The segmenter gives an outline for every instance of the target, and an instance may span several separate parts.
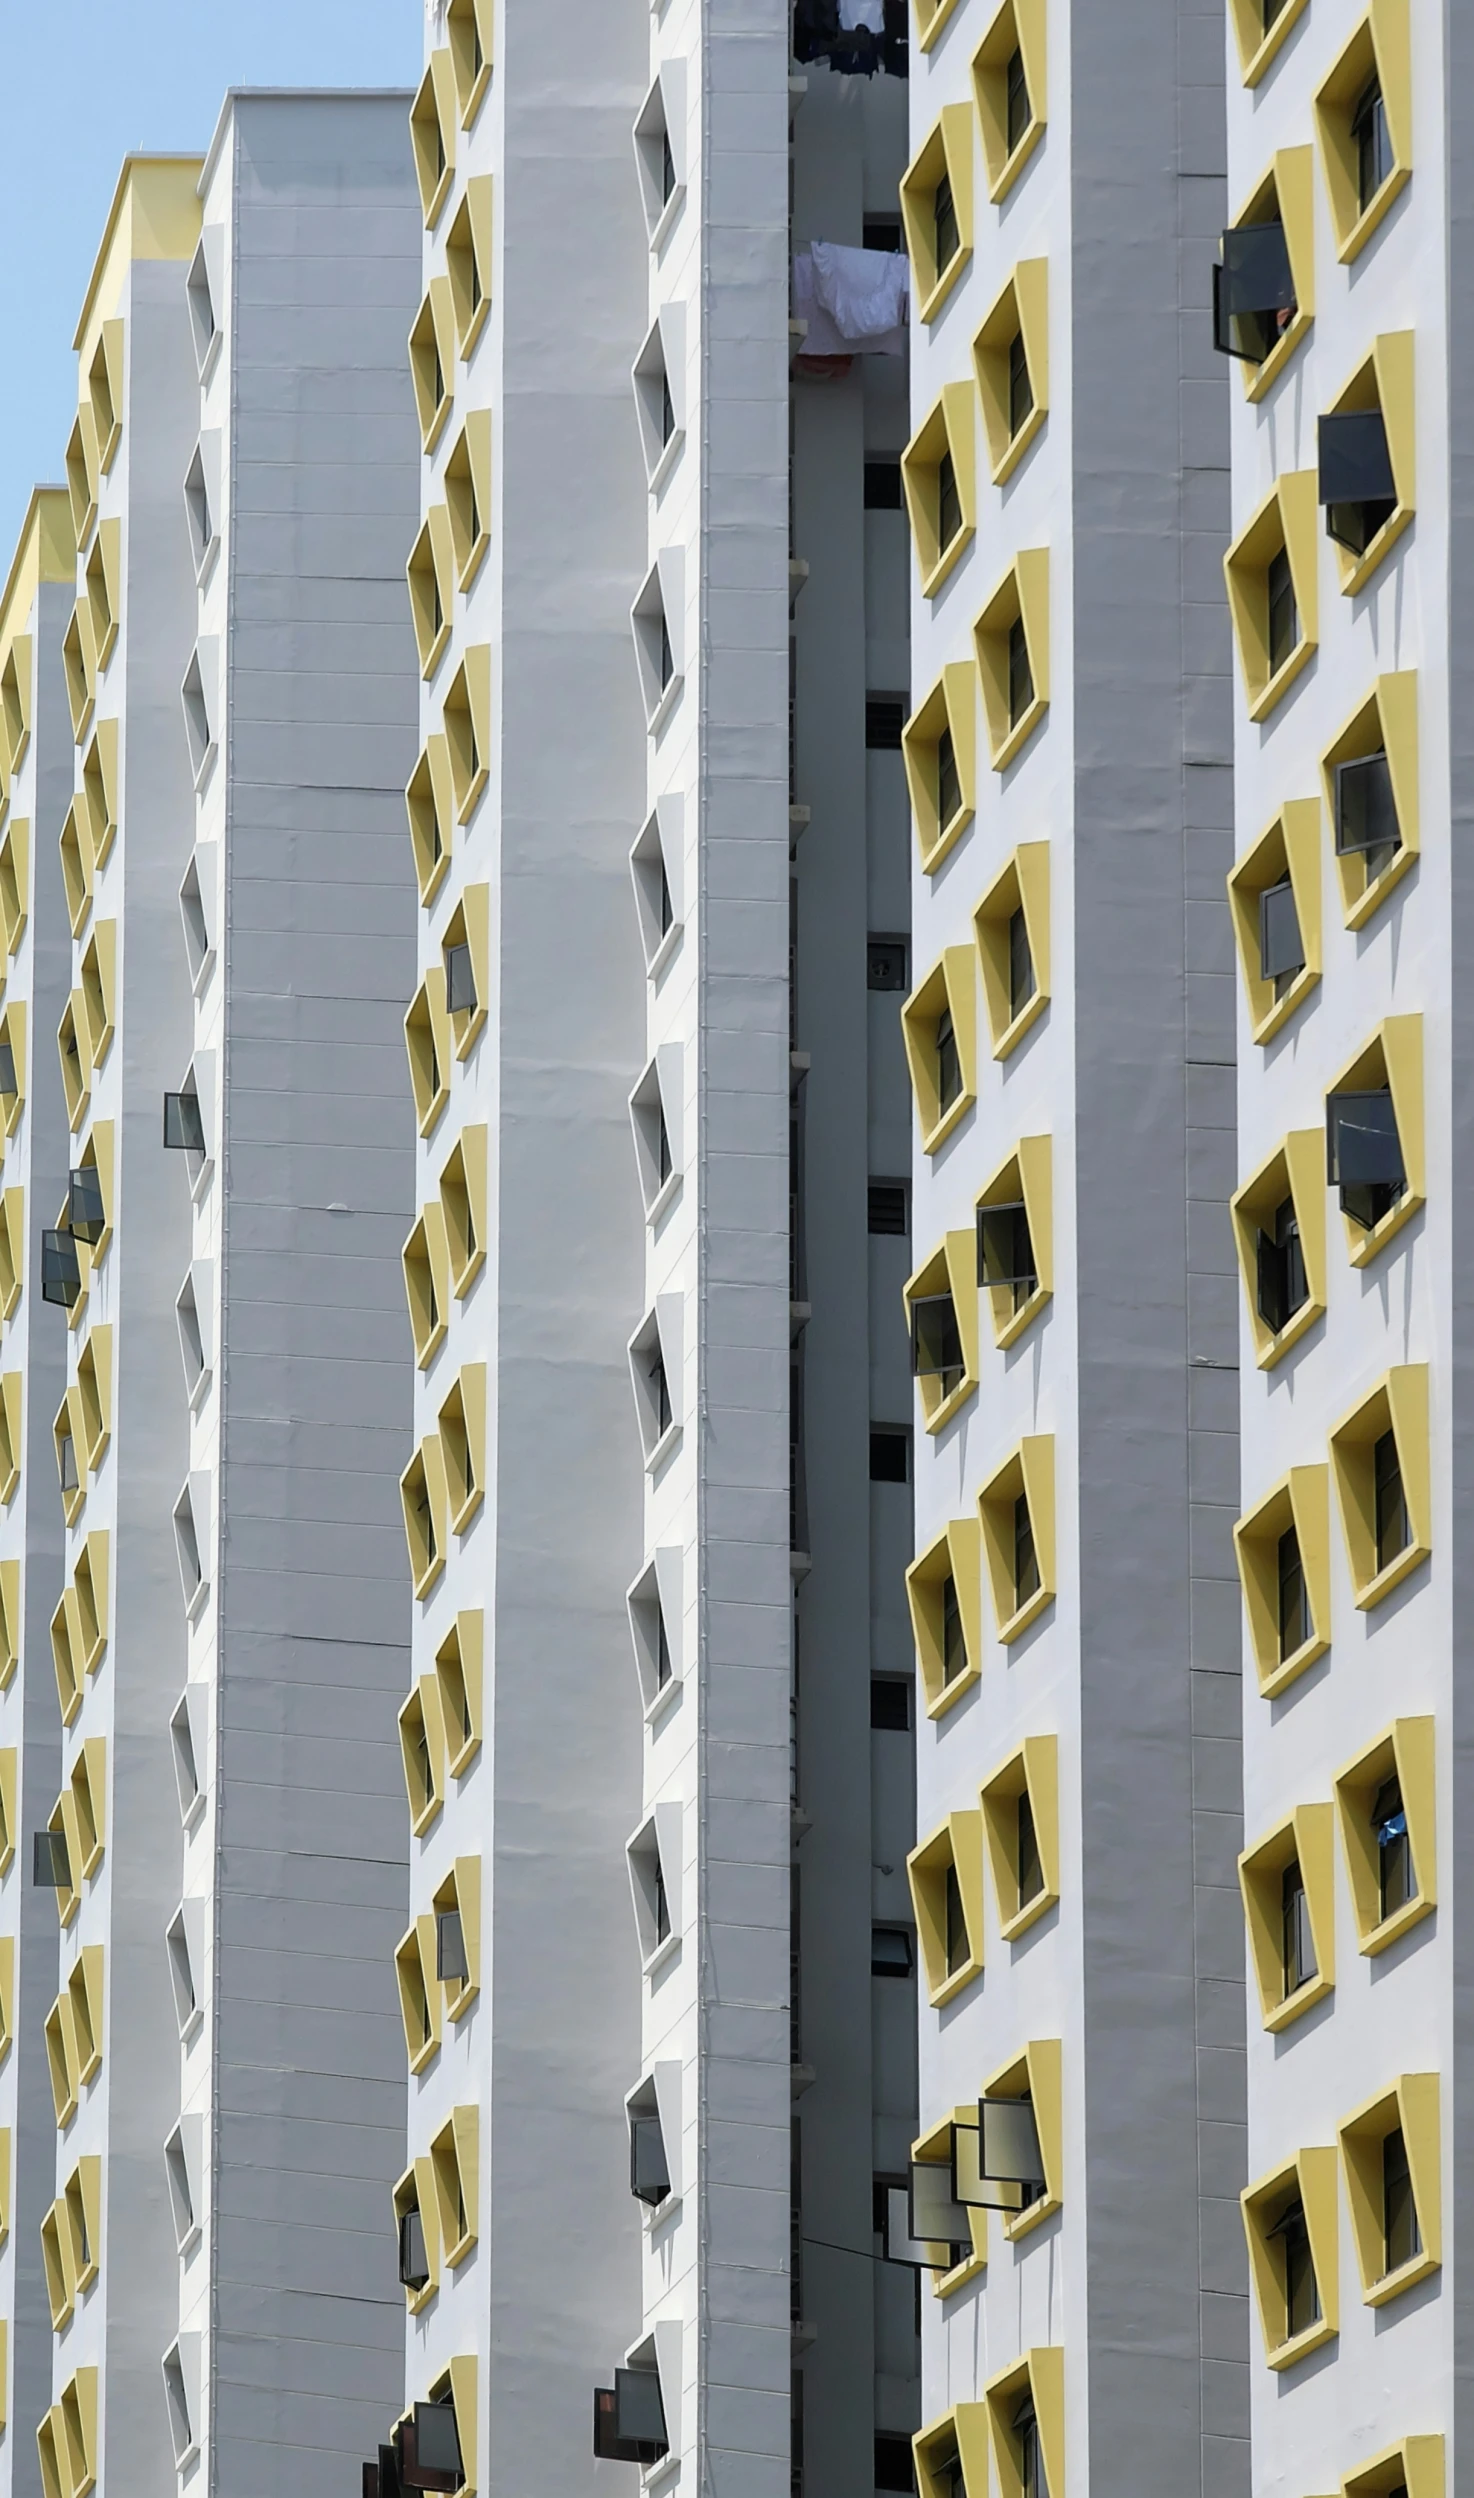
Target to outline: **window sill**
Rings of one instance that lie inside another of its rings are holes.
[[[680,1950],[682,1937],[679,1931],[672,1931],[642,1963],[642,1976],[651,1982],[676,1957]]]
[[[443,1084],[431,1099],[418,1123],[418,1133],[422,1139],[427,1137],[433,1130],[444,1110],[449,1098],[449,1087]]]
[[[480,764],[471,777],[463,794],[458,797],[456,820],[459,825],[465,825],[473,813],[488,782],[489,772],[486,764]]]
[[[1011,1944],[1020,1938],[1050,1909],[1058,1905],[1059,1893],[1045,1888],[1011,1917],[1000,1920],[1000,1939]]]
[[[442,1318],[423,1341],[416,1345],[416,1368],[422,1371],[428,1370],[445,1339],[448,1330],[446,1320]]]
[[[942,1430],[977,1391],[979,1382],[976,1378],[965,1373],[958,1386],[948,1392],[932,1410],[925,1411],[924,1394],[925,1428],[929,1435],[934,1435]]]
[[[420,1574],[412,1578],[412,1591],[417,1600],[423,1600],[444,1570],[444,1557],[437,1553]]]
[[[204,1789],[200,1789],[196,1793],[187,1811],[182,1818],[182,1826],[186,1834],[192,1835],[201,1825],[205,1814],[206,1796]]]
[[[1355,1603],[1358,1610],[1369,1611],[1378,1604],[1417,1567],[1429,1557],[1430,1547],[1414,1541],[1371,1580],[1355,1592]]]
[[[1037,1287],[1027,1300],[1009,1319],[1001,1329],[995,1327],[995,1345],[998,1350],[1010,1349],[1033,1323],[1052,1296],[1050,1288]]]
[[[934,283],[929,293],[917,308],[917,316],[924,325],[930,325],[934,321],[972,259],[972,245],[960,245]]]
[[[440,2049],[440,2039],[433,2035],[409,2057],[409,2071],[412,2076],[418,2075],[427,2067],[438,2054]]]
[[[440,400],[432,414],[428,428],[422,430],[422,450],[427,456],[433,452],[440,439],[451,411],[452,399],[447,395]]]
[[[976,1098],[974,1091],[965,1088],[922,1139],[922,1150],[929,1155],[933,1154],[960,1123],[966,1113],[974,1107]]]
[[[450,1774],[459,1778],[466,1772],[480,1747],[481,1739],[480,1734],[473,1734],[449,1757],[447,1765]]]
[[[1001,1645],[1012,1645],[1054,1601],[1055,1590],[1042,1587],[999,1628],[998,1635]]]
[[[186,1614],[188,1621],[192,1624],[198,1623],[209,1602],[211,1590],[209,1580],[202,1577],[186,1600]]]
[[[677,461],[685,439],[685,428],[677,426],[674,430],[649,472],[647,482],[648,491],[653,495],[659,494]]]
[[[479,571],[490,543],[489,532],[483,528],[477,536],[457,577],[457,585],[463,593],[469,590]]]
[[[1358,1948],[1363,1957],[1376,1957],[1395,1943],[1406,1933],[1431,1913],[1434,1903],[1421,1895],[1359,1937]]]
[[[463,1018],[463,1010],[457,1010],[451,1017],[455,1059],[462,1063],[470,1054],[487,1020],[487,1008],[478,1002],[477,1007]]]
[[[1315,2351],[1337,2337],[1337,2325],[1323,2318],[1290,2340],[1285,2341],[1267,2351],[1267,2363],[1271,2370],[1280,2373],[1290,2370]]]
[[[455,2270],[464,2262],[476,2245],[476,2232],[468,2229],[456,2243],[445,2251],[444,2261],[449,2269]]]
[[[1252,405],[1262,401],[1274,387],[1312,325],[1312,315],[1298,310],[1295,317],[1268,357],[1257,367],[1244,369],[1244,388],[1246,400]]]
[[[682,209],[686,194],[685,182],[676,182],[669,198],[663,203],[660,214],[651,227],[649,234],[649,249],[654,255],[660,253]]]
[[[676,672],[662,690],[653,706],[647,714],[647,733],[650,737],[658,739],[678,701],[683,687],[683,674]]]
[[[485,1263],[485,1250],[478,1245],[464,1266],[453,1274],[452,1282],[454,1297],[458,1300],[464,1299]]]
[[[929,24],[919,38],[918,47],[922,53],[928,53],[933,49],[959,4],[959,0],[937,0]]]
[[[1346,549],[1336,549],[1341,570],[1340,588],[1343,596],[1352,596],[1365,587],[1393,547],[1404,534],[1413,517],[1412,509],[1399,505],[1378,531],[1362,555],[1354,558]]]
[[[484,292],[458,340],[458,350],[461,363],[469,363],[489,317],[491,297]]]
[[[97,650],[96,665],[99,677],[107,667],[117,643],[118,629],[116,620],[111,620]]]
[[[1338,239],[1337,259],[1344,265],[1355,261],[1411,179],[1411,167],[1395,164],[1374,197],[1343,238]]]
[[[984,1964],[980,1956],[971,1956],[959,1969],[949,1974],[941,1986],[935,1989],[928,1988],[928,2002],[934,2008],[939,2009],[955,1999],[982,1974]]]
[[[416,2316],[421,2314],[435,2296],[439,2286],[437,2281],[430,2280],[418,2291],[410,2291],[406,2285],[406,2310],[409,2315]]]
[[[933,875],[953,849],[973,820],[975,810],[970,806],[964,806],[955,813],[929,849],[922,848],[920,862],[924,874]]]
[[[922,595],[929,600],[934,599],[949,578],[973,540],[976,533],[973,525],[964,523],[955,533],[929,570],[923,574],[921,581]]]
[[[437,1794],[411,1816],[411,1832],[416,1838],[422,1837],[431,1826],[441,1811],[443,1799]]]
[[[1000,488],[1012,477],[1032,444],[1042,430],[1047,416],[1047,408],[1036,403],[1016,433],[1012,436],[1004,453],[991,472],[992,482]]]
[[[1388,866],[1363,889],[1362,893],[1349,903],[1343,903],[1343,922],[1349,932],[1359,931],[1374,916],[1390,893],[1402,880],[1417,860],[1419,853],[1405,843]]]
[[[438,892],[449,870],[449,852],[443,849],[418,887],[421,906],[428,909]]]
[[[485,59],[461,108],[460,121],[462,129],[470,131],[489,85],[491,77],[491,63]]]
[[[450,640],[450,622],[446,620],[420,655],[420,672],[422,680],[428,682],[436,672]]]
[[[1250,698],[1248,708],[1250,721],[1260,723],[1275,709],[1316,653],[1318,642],[1303,636],[1280,667]]]
[[[1280,1032],[1296,1013],[1322,976],[1319,970],[1306,966],[1297,974],[1283,997],[1273,1002],[1268,1012],[1252,1025],[1251,1036],[1256,1045],[1263,1047]]]
[[[1307,1981],[1290,1996],[1262,2015],[1262,2026],[1267,2033],[1279,2035],[1292,2026],[1303,2014],[1334,1992],[1334,1980],[1319,1975]]]
[[[652,981],[658,981],[678,945],[683,932],[683,922],[676,918],[665,932],[646,965],[647,977]]]
[[[652,1228],[658,1225],[681,1190],[684,1174],[679,1170],[672,1169],[645,1209],[645,1220]]]
[[[933,2276],[933,2296],[944,2300],[986,2274],[987,2254],[975,2252],[962,2262],[943,2273]]]
[[[1281,1360],[1325,1313],[1325,1305],[1311,1296],[1295,1313],[1282,1330],[1271,1336],[1255,1312],[1253,1318],[1256,1336],[1256,1365],[1262,1370],[1268,1371],[1276,1367]]]
[[[204,545],[196,566],[197,587],[202,594],[206,590],[218,564],[220,548],[220,537],[217,529]]]
[[[64,1727],[69,1727],[75,1722],[82,1705],[82,1692],[78,1688],[70,1697],[66,1705],[61,1711],[61,1718]]]
[[[1035,118],[1030,123],[1014,149],[1001,166],[996,177],[990,180],[988,195],[991,203],[998,204],[1013,187],[1042,140],[1045,126],[1041,119]]]
[[[449,157],[423,210],[423,223],[427,232],[432,231],[438,222],[453,185],[454,175],[454,163]]]
[[[197,2002],[178,2031],[181,2045],[188,2049],[201,2034],[204,2026],[203,2009]]]
[[[926,1714],[930,1720],[936,1721],[947,1715],[967,1691],[980,1681],[980,1668],[969,1665],[926,1701]]]
[[[1371,1231],[1364,1231],[1342,1216],[1347,1238],[1350,1263],[1359,1270],[1372,1263],[1386,1245],[1422,1207],[1425,1201],[1421,1194],[1409,1191],[1388,1210]]]
[[[993,1045],[993,1057],[1001,1062],[1011,1055],[1044,1012],[1049,1002],[1048,993],[1037,989],[1032,997],[996,1038]]]
[[[74,1890],[67,1897],[64,1904],[59,1908],[59,1923],[62,1930],[68,1929],[75,1921],[80,1909],[80,1894]]]
[[[206,746],[194,776],[194,788],[197,796],[202,795],[213,774],[218,754],[218,740],[212,737]]]
[[[683,1688],[683,1678],[674,1671],[645,1704],[643,1715],[645,1724],[651,1729],[652,1735],[661,1731],[663,1722]]]
[[[1373,2308],[1385,2306],[1409,2289],[1441,2269],[1441,2258],[1425,2251],[1363,2290],[1363,2303]]]
[[[1319,1657],[1327,1652],[1330,1644],[1327,1639],[1313,1636],[1267,1674],[1259,1671],[1258,1686],[1261,1698],[1276,1699],[1295,1682]]]
[[[450,1520],[451,1531],[458,1535],[463,1535],[475,1518],[482,1505],[483,1497],[482,1487],[478,1484],[452,1514]]]
[[[452,2023],[459,2023],[475,2002],[479,1989],[478,1983],[472,1980],[463,1983],[457,1993],[447,1999],[446,2011]],[[460,2259],[452,2256],[446,2259],[453,2263]]]
[[[647,1451],[644,1460],[646,1470],[652,1477],[662,1469],[681,1441],[683,1426],[679,1420],[674,1420]]]
[[[1280,51],[1289,32],[1303,14],[1309,0],[1287,0],[1287,4],[1259,45],[1242,65],[1242,82],[1247,89],[1257,86]]]
[[[991,757],[992,770],[1000,774],[1008,768],[1029,741],[1047,713],[1048,707],[1047,699],[1036,694],[1020,719]]]
[[[62,1496],[62,1504],[64,1519],[69,1526],[75,1524],[81,1515],[85,1501],[85,1489],[79,1486],[77,1490]]]
[[[1029,2235],[1046,2221],[1062,2210],[1062,2197],[1047,2195],[1016,2214],[1005,2215],[1003,2226],[1004,2236],[1011,2242],[1016,2243]]]

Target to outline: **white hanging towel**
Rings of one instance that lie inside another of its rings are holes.
[[[884,0],[839,0],[838,12],[841,31],[867,30],[877,35],[884,32]]]
[[[874,353],[899,353],[905,337],[909,294],[909,265],[906,255],[879,252],[816,240],[811,247],[815,299],[851,348]]]

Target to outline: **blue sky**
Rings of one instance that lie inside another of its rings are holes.
[[[0,359],[0,582],[4,577],[33,484],[61,481],[64,448],[77,398],[72,336],[122,158],[130,151],[204,151],[215,127],[223,92],[232,85],[414,85],[422,53],[422,0],[0,0],[0,92],[7,99],[5,141],[0,160]]]

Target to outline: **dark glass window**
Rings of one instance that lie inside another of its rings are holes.
[[[677,186],[672,148],[668,131],[662,131],[662,202],[668,204]]]
[[[1031,1799],[1028,1789],[1024,1789],[1016,1800],[1018,1903],[1020,1910],[1040,1894],[1044,1887],[1044,1878]]]
[[[907,1187],[905,1181],[871,1181],[868,1186],[867,1199],[868,1232],[872,1235],[905,1237],[909,1229]]]
[[[1319,499],[1325,510],[1328,535],[1355,555],[1363,553],[1397,507],[1397,492],[1384,420],[1380,409],[1335,412],[1318,420]]]
[[[872,1947],[871,1970],[873,1975],[891,1978],[908,1978],[913,1974],[914,1958],[910,1929],[877,1925],[872,1928]]]
[[[1009,344],[1009,437],[1016,437],[1034,407],[1034,397],[1022,332],[1020,330]]]
[[[657,1689],[664,1688],[672,1678],[672,1663],[663,1608],[657,1601],[656,1609]]]
[[[1288,1999],[1317,1974],[1317,1965],[1311,1932],[1308,1899],[1299,1862],[1295,1859],[1284,1870],[1282,1877],[1282,1961],[1284,1998]]]
[[[1008,643],[1008,689],[1010,726],[1015,728],[1025,716],[1034,699],[1035,691],[1027,639],[1023,622],[1020,616],[1010,624]]]
[[[909,1435],[905,1429],[871,1427],[869,1438],[869,1480],[873,1482],[905,1485],[909,1480]]]
[[[1020,2498],[1049,2498],[1043,2460],[1040,2432],[1032,2393],[1026,2390],[1018,2398],[1013,2409],[1011,2427],[1016,2445]]]
[[[1269,1227],[1259,1229],[1257,1240],[1257,1308],[1263,1323],[1278,1335],[1309,1299],[1300,1228],[1293,1199],[1286,1197],[1276,1208]]]
[[[935,1044],[939,1113],[944,1113],[962,1096],[963,1086],[960,1053],[950,1009],[943,1008],[937,1020]]]
[[[1016,1497],[1014,1505],[1014,1578],[1016,1606],[1021,1607],[1040,1591],[1041,1581],[1034,1534],[1027,1496],[1021,1493]]]
[[[945,1927],[946,1971],[950,1977],[965,1966],[972,1954],[960,1884],[955,1865],[949,1863],[945,1875]]]
[[[943,450],[939,460],[937,471],[937,540],[939,553],[944,552],[952,543],[962,529],[962,514],[959,489],[953,460],[950,451]]]
[[[1281,1663],[1296,1654],[1312,1635],[1308,1594],[1297,1530],[1292,1524],[1280,1537],[1277,1550],[1279,1652]]]
[[[874,2490],[884,2493],[914,2493],[916,2486],[911,2442],[908,2437],[887,2433],[877,2433],[874,2440]],[[883,2216],[879,2234],[884,2235]]]
[[[674,411],[668,376],[662,373],[661,383],[662,397],[662,413],[661,436],[662,444],[669,444],[675,431],[675,422]]]
[[[1016,46],[1008,61],[1006,73],[1006,143],[1010,156],[1026,132],[1032,119],[1032,110],[1021,49]]]
[[[673,906],[669,883],[664,861],[662,856],[659,866],[659,920],[661,935],[667,934],[673,924]]]
[[[867,214],[863,217],[862,232],[863,247],[868,250],[897,254],[905,248],[901,222],[898,216]]]
[[[979,1208],[977,1220],[978,1280],[981,1287],[1008,1291],[1013,1312],[1020,1310],[1038,1289],[1038,1272],[1026,1205],[1022,1201]]]
[[[873,1731],[910,1731],[910,1684],[900,1677],[872,1677],[870,1721]]]
[[[941,1610],[942,1630],[942,1670],[944,1686],[950,1683],[966,1670],[967,1658],[963,1625],[955,1577],[950,1573],[943,1582]]]
[[[944,831],[959,811],[962,803],[960,781],[954,743],[950,728],[944,726],[939,734],[936,751],[937,797],[937,820],[939,832]]]
[[[1374,75],[1360,95],[1352,115],[1351,134],[1357,153],[1358,205],[1364,212],[1393,169],[1394,160],[1380,79]]]
[[[963,1380],[965,1365],[955,1304],[950,1292],[920,1296],[912,1305],[913,1373],[918,1378],[936,1378],[943,1398],[951,1394]]]
[[[1272,677],[1285,664],[1300,640],[1300,626],[1288,551],[1282,546],[1269,561],[1266,576],[1269,669]]]
[[[1395,1434],[1390,1429],[1380,1435],[1374,1446],[1373,1461],[1376,1561],[1378,1571],[1389,1565],[1407,1546],[1411,1538],[1403,1478]]]
[[[907,985],[907,944],[904,938],[873,936],[867,942],[867,984],[870,990],[903,992]]]
[[[662,614],[661,619],[660,680],[662,691],[670,685],[674,673],[673,656],[666,617]]]
[[[657,1945],[663,1943],[671,1934],[671,1922],[663,1869],[657,1854],[654,1866],[654,1913],[655,1937]]]
[[[1272,983],[1275,999],[1283,998],[1305,965],[1305,953],[1292,882],[1287,875],[1260,892],[1260,978]]]
[[[937,184],[934,199],[935,260],[938,277],[943,274],[960,248],[960,231],[950,178],[944,173]]]
[[[1328,1179],[1338,1190],[1343,1213],[1363,1228],[1372,1229],[1406,1190],[1406,1173],[1390,1087],[1385,1085],[1372,1091],[1332,1094],[1328,1100]]]
[[[1213,271],[1214,344],[1218,351],[1256,364],[1265,362],[1293,322],[1298,309],[1287,241],[1276,198],[1271,196],[1262,220],[1224,230],[1222,238],[1223,261]]]
[[[873,694],[866,697],[866,747],[871,750],[900,751],[906,707],[903,697],[887,694]]]
[[[670,1428],[673,1418],[667,1375],[662,1357],[657,1353],[649,1365],[648,1374],[652,1400],[656,1411],[657,1438]]]
[[[1025,913],[1021,905],[1012,912],[1009,923],[1009,974],[1011,1019],[1019,1014],[1036,992],[1036,978]]]
[[[1261,0],[1262,10],[1262,24],[1266,35],[1277,20],[1287,0]]]
[[[1402,846],[1388,757],[1383,749],[1375,753],[1339,764],[1335,773],[1335,844],[1338,854],[1362,853],[1368,882],[1381,873]]]
[[[1372,1825],[1378,1842],[1379,1898],[1380,1916],[1386,1920],[1416,1898],[1417,1886],[1404,1805],[1399,1780],[1395,1775],[1382,1783],[1372,1803]]]
[[[1287,2207],[1270,2235],[1279,2238],[1286,2312],[1286,2339],[1293,2339],[1320,2320],[1321,2306],[1303,2203],[1298,2196]]]
[[[900,511],[904,507],[900,459],[867,459],[864,465],[864,509]]]
[[[1413,2192],[1405,2137],[1400,2126],[1385,2136],[1382,2147],[1383,2198],[1384,2272],[1390,2274],[1422,2253],[1421,2231]]]

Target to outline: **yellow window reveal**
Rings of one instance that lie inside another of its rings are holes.
[[[992,480],[1000,487],[1013,474],[1045,423],[1049,393],[1048,332],[1048,263],[1042,257],[1018,263],[976,334],[973,350]]]
[[[1021,1440],[1011,1457],[993,1475],[979,1496],[983,1546],[998,1639],[1010,1646],[1052,1603],[1056,1594],[1054,1448],[1052,1436],[1032,1436]]]
[[[1434,1720],[1424,1717],[1396,1719],[1380,1738],[1341,1771],[1334,1782],[1336,1805],[1361,1954],[1374,1958],[1430,1913],[1437,1900],[1437,1855]]]
[[[928,1716],[939,1718],[947,1712],[978,1679],[982,1660],[981,1530],[976,1517],[951,1520],[940,1536],[909,1566],[906,1583],[919,1671]]]
[[[1236,1555],[1244,1596],[1249,1636],[1261,1697],[1275,1699],[1327,1649],[1331,1636],[1328,1470],[1324,1464],[1295,1467],[1234,1528]]]
[[[1327,1802],[1301,1804],[1238,1859],[1252,1965],[1265,2029],[1277,2035],[1332,1992],[1335,1980],[1333,1807]]]
[[[971,65],[990,197],[996,203],[1010,191],[1044,135],[1047,113],[1046,0],[1004,0],[986,29]]]
[[[1229,875],[1228,890],[1253,1039],[1262,1047],[1294,1016],[1321,978],[1321,811],[1317,799],[1289,800]]]
[[[1409,0],[1372,0],[1369,9],[1316,94],[1315,113],[1322,166],[1340,262],[1349,263],[1357,257],[1412,176],[1412,84]]]
[[[1292,2367],[1336,2336],[1339,2329],[1339,2217],[1336,2150],[1330,2146],[1311,2146],[1244,2191],[1240,2201],[1267,2365],[1278,2373]]]
[[[1250,720],[1266,719],[1311,659],[1318,645],[1318,477],[1315,469],[1282,473],[1223,559],[1230,611]]]
[[[1364,926],[1416,861],[1420,852],[1420,828],[1416,672],[1407,671],[1381,676],[1321,759],[1344,922],[1353,931]]]
[[[949,662],[937,684],[902,730],[902,754],[923,869],[932,874],[949,854],[973,818],[976,806],[978,679],[973,661]]]
[[[973,242],[973,114],[966,102],[944,106],[938,121],[901,179],[900,198],[918,315],[925,324],[933,321],[971,258]]]
[[[929,2001],[937,2008],[955,1998],[981,1973],[984,1957],[981,1815],[976,1811],[954,1812],[908,1855],[907,1868]]]
[[[984,1836],[1003,1940],[1013,1942],[1059,1901],[1060,1884],[1057,1737],[1049,1734],[1027,1737],[982,1787],[980,1799]]]
[[[1271,1370],[1324,1314],[1327,1301],[1324,1140],[1320,1130],[1298,1130],[1285,1137],[1266,1163],[1239,1188],[1231,1202],[1231,1214],[1258,1367]]]
[[[1021,550],[976,622],[974,633],[993,771],[1002,772],[1014,761],[1043,719],[1049,704],[1050,661],[1049,638],[1049,559],[1047,549]]]

